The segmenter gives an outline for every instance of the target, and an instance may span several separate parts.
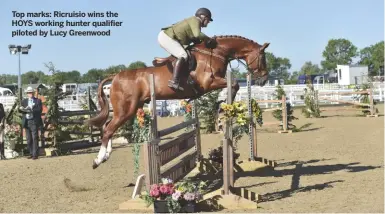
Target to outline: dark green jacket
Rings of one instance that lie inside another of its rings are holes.
[[[193,42],[193,41],[198,39],[201,40],[208,38],[205,34],[201,32],[201,23],[198,17],[192,16],[168,27],[164,28],[161,30],[165,30],[165,34],[176,40],[182,45],[188,45]]]

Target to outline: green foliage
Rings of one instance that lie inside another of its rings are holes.
[[[252,108],[252,118],[250,118],[248,114],[248,110],[247,106],[245,102],[233,102],[233,104],[228,104],[222,103],[221,107],[224,111],[223,119],[228,120],[229,118],[232,125],[232,137],[235,149],[237,149],[238,142],[242,137],[244,133],[249,134],[249,124],[252,122],[251,119],[255,120],[261,127],[263,123],[262,116],[262,111],[259,106],[257,102],[253,99],[251,100]]]
[[[284,79],[285,81],[289,79],[290,75],[289,70],[291,68],[291,64],[289,59],[287,58],[283,58],[274,56],[274,54],[267,52],[266,53],[266,57],[267,69],[269,72],[269,76],[270,76],[277,79]]]
[[[322,71],[321,70],[317,64],[312,64],[312,62],[311,61],[307,61],[301,68],[301,70],[299,74],[300,75],[311,75],[318,74]]]
[[[246,79],[247,77],[247,72],[240,72],[240,69],[238,68],[231,68],[231,70],[233,78],[238,79]]]
[[[97,68],[93,68],[85,72],[83,70],[83,76],[79,70],[65,71],[57,71],[56,70],[51,62],[45,64],[45,67],[53,68],[56,72],[60,72],[61,73],[56,75],[55,79],[62,83],[62,84],[67,83],[95,83],[103,79],[107,76],[118,73],[122,70],[130,69],[134,69],[143,67],[147,67],[145,63],[140,61],[136,61],[127,66],[125,65],[108,66],[110,67],[103,69]],[[48,84],[52,83],[52,73],[47,75],[42,71],[29,71],[21,74],[22,80],[22,84],[37,84],[39,83]],[[18,75],[2,74],[0,77],[0,85],[11,84],[17,83]]]
[[[127,68],[128,69],[133,69],[146,68],[147,66],[144,62],[140,61],[134,61],[136,62],[132,62]]]
[[[204,130],[204,133],[212,133],[216,131],[216,127],[217,115],[218,106],[216,105],[219,96],[220,90],[216,90],[209,93],[208,93],[196,100],[197,114],[199,111],[199,119],[201,123],[201,127],[200,125],[201,130]]]
[[[368,65],[369,73],[370,75],[375,76],[379,76],[379,71],[381,67],[384,67],[384,41],[382,41],[368,47],[366,47],[359,52],[360,58],[360,59],[359,63],[363,65]],[[384,76],[383,72],[381,75]]]
[[[317,118],[321,116],[320,115],[321,112],[319,108],[317,94],[316,96],[316,92],[311,84],[307,84],[307,89],[305,89],[305,106],[306,107],[302,108],[302,113],[306,118],[313,117]]]
[[[290,74],[290,78],[287,80],[285,82],[286,85],[293,84],[297,84],[298,79],[299,75],[299,72],[298,71],[294,71]]]
[[[357,47],[353,45],[350,41],[346,39],[341,38],[339,39],[333,39],[329,40],[327,45],[324,50],[322,54],[325,60],[321,61],[321,64],[324,70],[333,70],[336,68],[337,64],[346,65],[351,65],[353,61],[353,58],[357,56]]]
[[[69,132],[66,127],[58,122],[60,118],[59,112],[64,110],[58,106],[58,101],[64,99],[69,93],[63,93],[61,89],[64,79],[63,72],[57,70],[53,63],[50,62],[45,64],[45,67],[50,71],[51,75],[47,81],[52,87],[46,90],[46,101],[42,104],[48,106],[48,110],[46,114],[46,121],[48,125],[46,131],[48,131],[48,136],[53,139],[53,146],[58,147],[60,143],[71,139]]]
[[[6,123],[10,125],[13,124],[17,124],[21,126],[22,124],[22,113],[19,111],[18,110],[20,106],[20,101],[19,99],[15,99],[15,102],[12,107],[10,111],[7,111],[5,115],[6,115]]]
[[[291,123],[293,120],[297,120],[299,118],[294,117],[293,114],[293,110],[290,103],[286,103],[287,117],[288,128],[291,129],[295,128],[296,126]],[[283,89],[280,85],[277,85],[276,88],[275,92],[274,97],[276,100],[282,100],[282,96],[286,95],[285,91]],[[273,117],[277,119],[278,121],[282,121],[283,117],[282,116],[282,110],[280,109],[272,111],[272,113]],[[282,103],[279,103],[277,107],[282,108]],[[283,129],[283,125],[280,125],[281,129]]]
[[[134,143],[133,144],[132,152],[134,157],[134,178],[137,177],[139,170],[139,166],[140,148],[143,143],[145,143],[149,142],[151,127],[150,122],[151,124],[151,117],[150,112],[146,111],[142,109],[138,109],[136,116],[133,123],[130,142]]]
[[[64,99],[67,94],[62,92],[60,88],[61,84],[59,83],[55,83],[52,88],[51,88],[47,91],[46,100],[44,103],[44,105],[48,106],[48,110],[46,114],[46,120],[49,125],[48,126],[46,130],[47,132],[48,130],[48,136],[53,139],[53,146],[56,147],[62,142],[71,139],[69,132],[65,127],[65,125],[63,125],[58,122],[60,118],[59,112],[63,110],[63,109],[59,107],[58,102],[59,100]],[[50,81],[57,81],[57,79],[54,79]]]

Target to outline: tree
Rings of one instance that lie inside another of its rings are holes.
[[[39,81],[39,77],[35,71],[29,71],[21,75],[22,80],[22,84],[37,84]]]
[[[102,80],[105,74],[104,75],[105,71],[103,69],[99,69],[93,68],[94,69],[90,69],[87,73],[83,74],[82,78],[84,82],[93,83],[97,82],[99,79]]]
[[[300,75],[311,75],[318,74],[322,71],[321,70],[317,64],[312,64],[312,62],[311,61],[307,61],[301,68],[301,70],[299,74]]]
[[[295,71],[290,74],[290,78],[284,83],[286,84],[296,84],[299,76],[299,72],[297,71]]]
[[[104,77],[117,74],[118,73],[123,70],[126,70],[127,69],[125,65],[121,64],[122,65],[110,66],[106,69],[105,70],[104,74],[103,75]]]
[[[75,70],[67,72],[63,72],[64,74],[64,83],[77,83],[81,82],[81,75],[79,71]]]
[[[360,55],[360,59],[359,64],[366,65],[367,65],[369,70],[369,74],[372,76],[378,76],[380,68],[384,66],[384,41],[382,41],[368,47],[366,47],[360,50],[359,55]]]
[[[141,68],[146,68],[147,66],[144,62],[140,61],[137,61],[130,63],[128,67],[126,68],[131,70]]]
[[[247,72],[240,72],[240,69],[238,68],[231,68],[232,77],[236,79],[246,79]]]
[[[329,40],[327,45],[324,50],[322,54],[325,60],[321,61],[321,64],[324,70],[333,70],[336,68],[337,64],[346,65],[351,65],[353,61],[353,58],[357,56],[357,47],[352,44],[349,40],[340,38],[341,39],[333,39]]]
[[[275,55],[269,52],[266,52],[267,69],[269,72],[269,76],[270,76],[276,79],[284,79],[286,82],[289,78],[290,74],[288,70],[291,68],[291,64],[289,59],[288,58],[284,58],[273,56]]]
[[[44,63],[44,65],[48,70],[51,74],[47,80],[47,83],[50,85],[54,85],[56,84],[58,88],[64,81],[64,77],[63,72],[59,71],[61,70],[56,69],[56,66],[51,62],[47,63]]]

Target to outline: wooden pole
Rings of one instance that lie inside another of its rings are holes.
[[[370,106],[370,114],[372,117],[375,113],[374,110],[375,112],[374,107],[373,92],[373,91],[371,88],[369,91]]]
[[[91,101],[92,99],[91,100],[91,96],[90,92],[91,94],[90,86],[88,86],[87,91],[87,102],[88,110],[91,111],[92,111]],[[93,126],[91,126],[89,127],[90,131],[90,135],[89,140],[91,143],[94,143],[93,130]],[[92,115],[90,112],[89,117],[93,116]]]
[[[154,79],[154,75],[149,73],[150,90],[151,102],[150,106],[151,112],[151,124],[149,140],[143,148],[144,155],[145,173],[145,181],[148,191],[152,184],[160,182],[160,168],[158,152],[159,150],[159,143],[157,125],[156,102],[155,92]]]
[[[196,160],[198,162],[200,161],[202,157],[201,146],[200,129],[200,125],[198,115],[196,111],[196,103],[194,99],[192,102],[192,118],[195,118],[197,122],[194,125],[193,123],[193,127],[195,130],[195,150],[197,151],[197,155]]]
[[[233,160],[232,139],[232,124],[230,119],[226,119],[226,128],[225,137],[223,140],[223,194],[225,195],[229,195],[230,193],[230,187],[233,186],[234,181],[233,178]],[[229,69],[227,72],[227,104],[232,104],[232,98],[231,94],[232,90],[231,83],[232,81],[231,76],[231,72]]]
[[[333,102],[337,102],[342,103],[355,105],[364,106],[370,106],[370,104],[361,103],[349,101],[338,100],[326,98],[317,98],[320,100],[325,100]]]

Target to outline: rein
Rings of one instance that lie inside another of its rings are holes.
[[[192,51],[196,51],[210,56],[213,56],[220,59],[221,61],[226,62],[225,56],[224,58],[223,56],[213,53],[212,51],[208,51],[195,48],[192,48]]]
[[[213,56],[219,59],[225,63],[228,61],[237,60],[239,64],[240,63],[243,64],[249,74],[252,74],[252,71],[249,66],[251,64],[255,61],[258,60],[258,63],[260,63],[259,60],[259,55],[260,57],[259,53],[251,62],[247,64],[240,60],[240,58],[238,57],[231,58],[231,57],[227,60],[226,58],[218,54],[211,52],[213,51],[208,51],[200,49],[194,47],[190,50],[199,52],[203,54],[205,54],[211,56]],[[226,51],[228,51],[227,50],[223,48],[217,47],[218,49],[222,49]],[[230,63],[229,62],[230,68],[232,68]],[[259,65],[258,66],[259,68]]]

